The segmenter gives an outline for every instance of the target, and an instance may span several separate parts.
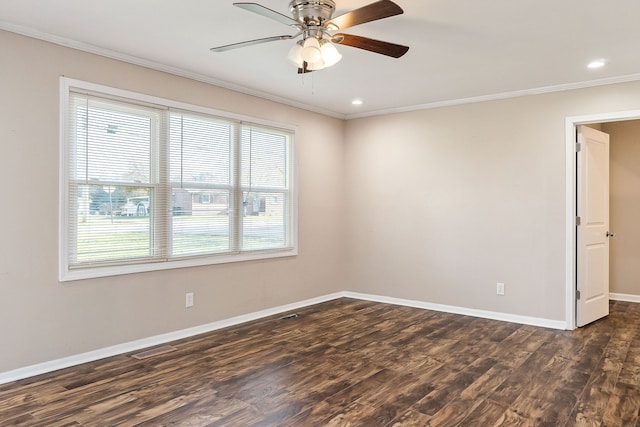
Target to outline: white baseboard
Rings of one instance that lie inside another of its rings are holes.
[[[256,312],[182,330],[133,341],[67,357],[0,373],[0,385],[26,378],[93,361],[154,346],[232,326],[270,316],[343,297],[343,293],[335,293],[294,303],[271,308]]]
[[[625,294],[617,293],[610,293],[609,296],[610,300],[629,302],[636,303],[640,303],[640,295]]]
[[[397,298],[351,292],[345,292],[343,296],[347,297],[372,301],[412,307],[455,314],[465,315],[482,318],[529,325],[533,326],[563,330],[567,328],[567,323],[563,321],[523,316],[505,313],[480,310],[462,307],[445,305],[412,300],[401,299]]]
[[[326,295],[294,303],[271,308],[203,325],[125,343],[71,356],[5,372],[0,372],[0,384],[3,384],[65,368],[117,355],[155,346],[255,320],[344,297],[411,307],[496,320],[555,329],[566,329],[567,322],[472,309],[397,298],[345,291]],[[636,302],[640,302],[640,297],[635,296]]]

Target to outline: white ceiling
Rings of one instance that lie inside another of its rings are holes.
[[[640,0],[395,0],[404,10],[405,14],[350,28],[343,32],[407,45],[412,47],[404,57],[395,59],[345,46],[338,46],[344,59],[332,68],[300,76],[286,58],[292,40],[273,42],[220,53],[209,52],[210,47],[257,38],[295,33],[290,27],[233,6],[230,0],[0,0],[0,28],[122,59],[339,117],[353,117],[514,95],[640,79],[640,56],[637,51],[640,40]],[[337,0],[338,9],[334,16],[369,4],[374,0]],[[288,0],[260,0],[259,4],[288,15]],[[587,62],[602,57],[610,63],[604,69],[586,69]],[[350,105],[353,98],[362,98],[364,105],[357,107]]]

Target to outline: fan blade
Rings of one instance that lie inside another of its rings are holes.
[[[338,44],[354,47],[384,55],[396,58],[399,58],[405,54],[409,49],[409,47],[401,45],[360,36],[345,34],[336,34],[331,41]]]
[[[276,36],[252,40],[230,44],[211,48],[209,49],[213,52],[222,52],[238,48],[275,41],[282,40],[286,40],[294,38],[296,36],[286,35]]]
[[[403,13],[403,9],[392,1],[388,0],[381,0],[376,2],[352,11],[346,13],[330,20],[324,23],[325,28],[337,27],[337,29],[343,29],[365,23],[401,14]]]
[[[239,3],[233,3],[233,5],[238,7],[274,20],[283,24],[296,27],[301,28],[301,24],[297,21],[290,17],[256,3],[249,3],[241,2]]]

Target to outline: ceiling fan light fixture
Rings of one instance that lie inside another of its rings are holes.
[[[303,60],[310,64],[315,63],[322,60],[322,54],[320,50],[320,44],[318,40],[314,37],[310,37],[305,40],[303,44],[302,57]]]
[[[302,68],[304,60],[303,61],[302,53],[303,49],[302,42],[298,42],[293,45],[289,51],[288,55],[288,59],[293,63],[299,68]]]
[[[342,59],[342,56],[333,44],[326,40],[322,45],[320,49],[324,63],[324,67],[329,67],[334,65]]]

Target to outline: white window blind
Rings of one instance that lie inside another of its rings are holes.
[[[154,246],[153,225],[148,214],[159,184],[156,168],[152,167],[152,158],[158,146],[154,141],[159,139],[160,119],[158,112],[150,109],[78,94],[71,94],[69,102],[69,185],[69,211],[75,219],[69,222],[69,244],[68,249],[70,266],[80,266],[122,260],[149,259],[160,255],[159,249]],[[129,221],[128,201],[135,198],[148,201],[145,213]]]
[[[173,243],[171,252],[173,256],[182,256],[233,251],[233,192],[234,136],[236,124],[213,118],[209,118],[186,113],[171,112],[170,117],[170,140],[171,164],[170,173],[173,216],[172,227]]]
[[[276,248],[285,245],[288,239],[286,225],[287,221],[288,177],[286,172],[288,168],[287,159],[287,139],[285,135],[245,125],[242,129],[241,137],[242,157],[242,170],[241,174],[243,211],[242,220],[242,248],[247,249]]]
[[[200,107],[176,106],[170,101],[140,96],[128,92],[115,96],[106,87],[104,93],[76,89],[67,81],[66,108],[63,115],[61,202],[61,281],[132,272],[290,255],[296,251],[292,147],[293,134],[291,130],[207,112]]]

